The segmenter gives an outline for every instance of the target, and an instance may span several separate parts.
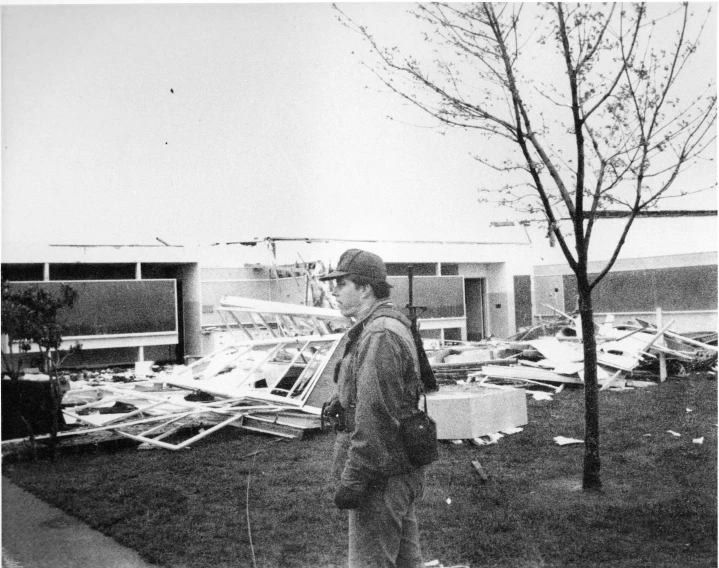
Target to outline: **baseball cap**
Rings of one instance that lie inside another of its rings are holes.
[[[350,275],[362,276],[375,281],[386,281],[387,275],[387,271],[384,262],[378,255],[359,249],[349,249],[342,254],[336,269],[319,279],[323,281],[340,278]]]

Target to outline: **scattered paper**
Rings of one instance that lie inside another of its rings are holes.
[[[436,559],[428,562],[425,562],[424,566],[428,567],[439,566],[440,562]]]
[[[497,443],[500,438],[505,437],[500,433],[495,433],[484,436],[472,439],[472,443],[479,446],[489,445]]]
[[[452,501],[451,498],[447,498],[446,501],[447,504],[450,505]]]
[[[501,431],[501,433],[509,435],[521,432],[523,431],[523,428],[519,427],[515,427],[513,428],[509,428]]]
[[[691,412],[694,411],[690,408],[686,408],[686,412]]]
[[[679,437],[681,436],[681,434],[671,430],[667,430],[667,433],[669,433],[674,436]]]
[[[458,439],[454,439],[450,441],[452,442],[451,443],[455,445],[462,445],[463,441]]]
[[[699,437],[701,438],[692,439],[693,443],[698,444],[703,444],[704,438],[705,437]]]
[[[558,437],[554,437],[554,441],[559,445],[564,446],[562,445],[578,444],[582,444],[585,442],[582,440],[571,438],[569,438],[561,436],[556,436]]]
[[[553,400],[552,394],[539,391],[533,391],[527,390],[526,392],[527,394],[531,394],[533,399],[536,400]]]

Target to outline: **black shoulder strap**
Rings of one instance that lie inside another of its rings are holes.
[[[438,390],[438,385],[424,348],[422,338],[416,326],[409,325],[408,328],[413,338],[417,353],[420,370],[420,376],[423,388],[425,392],[432,392]],[[388,309],[380,308],[373,315],[372,319],[376,319],[382,317],[388,317],[399,321],[406,325],[406,318],[394,309]]]

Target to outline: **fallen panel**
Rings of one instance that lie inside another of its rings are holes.
[[[556,363],[574,363],[583,361],[584,357],[582,344],[564,341],[559,341],[558,339],[548,337],[529,341],[529,344],[542,354],[545,358]]]
[[[300,408],[318,415],[321,410],[321,402],[313,400],[313,407],[306,404],[318,383],[332,383],[333,369],[326,369],[343,336],[338,334],[300,337],[280,337],[272,339],[240,342],[202,359],[175,374],[163,377],[164,382],[177,387],[200,391],[219,397],[244,397],[276,404],[283,404]]]
[[[311,335],[326,335],[346,330],[349,326],[349,320],[343,316],[339,310],[311,307],[301,305],[230,296],[225,296],[216,310],[235,340],[248,339],[253,340],[274,337],[291,337]]]
[[[531,368],[515,366],[486,365],[482,367],[481,373],[489,377],[496,378],[519,379],[528,379],[541,382],[553,382],[575,384],[584,384],[580,378],[569,375],[563,375],[549,371]]]
[[[622,355],[618,355],[601,352],[597,352],[597,362],[602,365],[615,369],[618,369],[626,371],[630,371],[637,367],[640,362],[638,358]]]

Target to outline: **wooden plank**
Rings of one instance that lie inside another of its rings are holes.
[[[612,384],[619,376],[622,372],[621,368],[611,377],[610,378],[603,381],[600,390],[601,391],[607,390]]]
[[[665,335],[684,343],[704,349],[719,352],[719,347],[700,342],[692,339],[669,331],[665,331]]]
[[[471,462],[482,482],[485,483],[489,480],[489,478],[486,472],[479,461],[478,460],[474,460]]]
[[[666,355],[663,353],[659,353],[659,378],[660,382],[665,382],[667,378],[667,370]],[[657,327],[662,328],[662,308],[657,306],[656,311],[656,315]],[[662,332],[657,333],[657,339],[662,338]],[[646,346],[645,350],[649,348],[651,346]]]
[[[566,375],[561,375],[553,372],[530,368],[526,368],[517,366],[505,366],[486,365],[482,367],[482,373],[490,377],[498,378],[521,379],[529,379],[544,382],[552,382],[576,384],[583,384],[583,381],[578,377],[574,377]]]
[[[286,438],[301,438],[304,434],[304,429],[291,426],[270,421],[263,420],[256,417],[249,416],[245,416],[242,422],[236,426],[247,430],[266,433]]]
[[[668,331],[666,329],[662,332],[667,336],[684,343],[705,349],[719,352],[719,347],[700,342],[676,333]],[[654,331],[650,329],[645,327],[640,327],[639,330],[643,329],[649,331]]]

